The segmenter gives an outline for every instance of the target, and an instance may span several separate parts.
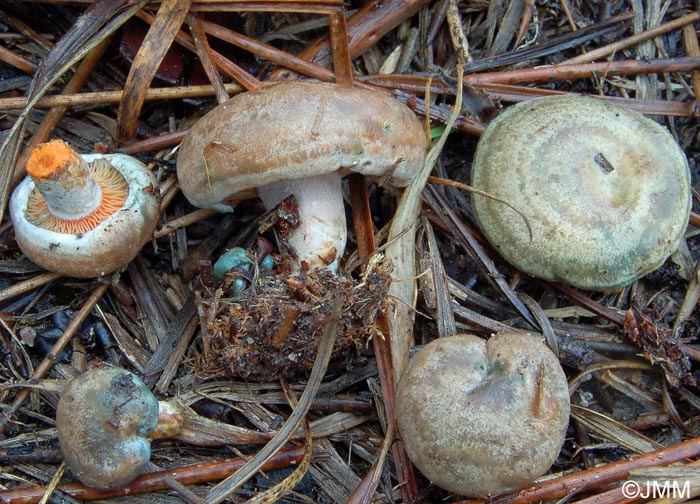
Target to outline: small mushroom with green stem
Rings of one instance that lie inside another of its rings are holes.
[[[490,243],[506,260],[524,272],[543,279],[567,283],[580,288],[608,291],[618,290],[659,267],[678,247],[688,222],[691,200],[689,167],[683,152],[669,132],[653,120],[600,99],[573,95],[560,95],[534,99],[509,107],[490,123],[479,141],[472,169],[472,187],[493,196],[474,194],[472,198],[474,213],[479,226]]]
[[[425,134],[419,121],[409,108],[389,95],[377,91],[337,84],[303,81],[285,81],[240,94],[219,105],[194,124],[180,146],[177,162],[178,179],[183,193],[193,205],[229,211],[242,199],[259,196],[269,210],[293,194],[298,206],[299,226],[291,229],[286,239],[292,250],[290,263],[292,271],[321,267],[335,272],[346,245],[347,235],[342,177],[351,171],[380,177],[380,183],[401,187],[409,185],[423,165],[426,147]]]
[[[155,177],[145,165],[133,157],[121,154],[96,154],[80,155],[60,139],[35,146],[27,162],[27,177],[14,189],[9,206],[16,239],[21,250],[29,259],[47,270],[71,277],[88,278],[109,274],[129,263],[151,237],[156,226],[159,213],[159,200]]]
[[[399,431],[409,457],[421,472],[439,487],[461,495],[489,496],[525,486],[546,472],[558,456],[564,441],[569,419],[570,407],[566,377],[555,354],[537,337],[521,333],[502,333],[485,340],[475,335],[459,335],[440,338],[429,343],[412,358],[397,387],[396,400],[396,418]]]
[[[95,367],[72,379],[61,394],[56,413],[57,434],[66,465],[83,484],[92,488],[111,489],[126,485],[142,473],[149,464],[152,439],[173,438],[195,445],[211,446],[235,443],[261,443],[270,440],[270,435],[214,421],[198,415],[188,407],[176,400],[159,401],[138,376],[124,369],[109,367]]]

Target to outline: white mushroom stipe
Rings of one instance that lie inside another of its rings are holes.
[[[44,178],[34,175],[33,180],[38,190],[42,194],[51,213],[60,218],[68,220],[80,219],[90,214],[98,208],[102,200],[102,190],[92,174],[89,163],[85,162],[76,153],[77,161],[66,163],[63,170],[57,170],[49,176]]]
[[[345,212],[342,189],[342,178],[338,172],[331,173],[302,179],[288,180],[274,183],[258,188],[258,195],[268,210],[272,209],[291,194],[295,197],[298,206],[299,226],[290,230],[286,240],[296,254],[296,260],[291,262],[293,273],[299,273],[293,269],[305,263],[309,268],[324,267],[335,273],[337,273],[339,253],[345,249],[347,234]]]

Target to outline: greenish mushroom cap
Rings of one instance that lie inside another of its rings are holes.
[[[478,145],[472,169],[472,186],[502,201],[474,194],[472,199],[475,216],[486,238],[506,260],[524,272],[547,280],[564,282],[582,288],[608,291],[617,290],[658,268],[677,249],[687,225],[691,202],[689,169],[685,155],[669,132],[660,125],[638,113],[618,107],[600,99],[570,95],[534,99],[509,107],[488,126]],[[524,219],[531,225],[531,236]],[[502,202],[512,205],[521,215]]]
[[[103,367],[91,369],[70,381],[62,393],[57,408],[56,418],[58,438],[66,464],[77,478],[86,486],[103,489],[117,488],[127,484],[143,472],[150,459],[150,436],[158,425],[159,405],[157,400],[140,378],[124,369]]]

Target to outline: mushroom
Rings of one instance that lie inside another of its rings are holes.
[[[422,126],[410,109],[390,96],[379,92],[336,84],[301,81],[285,81],[238,95],[214,108],[193,126],[181,144],[177,161],[178,178],[182,191],[193,205],[229,211],[241,199],[259,196],[269,210],[293,194],[298,206],[299,226],[292,229],[286,238],[293,252],[291,270],[297,272],[305,268],[325,267],[335,272],[345,247],[347,234],[341,177],[349,171],[381,177],[381,182],[400,187],[409,185],[425,160],[426,140]]]
[[[151,443],[152,439],[173,438],[200,446],[216,446],[226,444],[267,442],[272,435],[221,423],[198,415],[190,408],[176,400],[159,401],[139,377],[124,369],[109,367],[95,367],[72,379],[61,393],[56,412],[57,434],[66,465],[83,484],[92,488],[111,489],[126,485],[142,473],[150,461]]]
[[[688,221],[691,201],[689,168],[683,152],[666,129],[638,113],[618,107],[600,99],[571,95],[561,95],[530,100],[508,108],[488,126],[478,144],[472,170],[472,186],[493,196],[472,195],[473,209],[480,228],[493,247],[509,262],[524,272],[548,280],[565,282],[581,288],[609,291],[617,290],[659,267],[679,245]]]
[[[464,495],[488,496],[524,486],[547,471],[558,455],[563,444],[570,411],[567,381],[557,358],[539,338],[521,333],[504,333],[492,337],[487,341],[469,334],[440,338],[429,343],[412,358],[397,387],[396,400],[396,421],[408,455],[420,471],[437,485],[449,491]]]
[[[154,175],[141,162],[129,156],[120,154],[91,154],[81,156],[60,139],[35,146],[27,163],[27,176],[15,189],[9,204],[16,239],[21,250],[29,259],[45,269],[67,276],[87,278],[108,274],[129,263],[151,236],[157,224],[159,205]]]
[[[115,368],[93,368],[70,381],[62,393],[57,408],[56,416],[57,432],[65,463],[79,480],[87,486],[95,488],[115,488],[125,485],[143,472],[150,459],[150,436],[156,431],[159,415],[159,403],[141,379],[126,370]]]

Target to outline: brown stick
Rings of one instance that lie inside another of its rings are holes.
[[[19,282],[7,288],[0,291],[0,302],[2,302],[30,291],[49,283],[61,277],[59,274],[50,272],[45,272],[39,274],[36,276],[21,282]]]
[[[351,203],[353,211],[353,218],[357,239],[359,259],[363,262],[376,251],[376,246],[373,226],[367,193],[366,181],[362,175],[352,173],[349,177]],[[385,315],[378,315],[377,322],[384,337],[373,338],[373,345],[378,369],[387,425],[392,425],[395,421],[395,385],[391,352],[391,347],[389,343],[390,333],[389,321]],[[404,503],[409,504],[417,501],[418,490],[417,482],[412,464],[400,440],[396,440],[392,447],[392,453],[400,486],[401,494]],[[394,428],[387,428],[387,435],[392,432]],[[382,467],[377,465],[374,470],[381,471]]]
[[[202,26],[206,33],[234,45],[251,53],[263,59],[266,59],[278,65],[289,69],[295,72],[325,81],[333,81],[335,77],[333,72],[327,68],[309,62],[274,47],[251,38],[214,23],[210,21],[202,20]]]
[[[335,74],[336,82],[340,84],[352,85],[353,81],[352,72],[352,63],[349,51],[349,44],[346,20],[344,12],[329,14],[329,27],[331,50],[333,57],[333,63]]]
[[[0,46],[0,61],[12,66],[32,76],[36,71],[38,67],[33,63],[25,59],[18,56],[8,49],[3,46]]]
[[[219,52],[211,49],[210,57],[219,69],[232,78],[243,88],[250,90],[260,87],[260,81],[237,64],[227,58]],[[184,47],[196,54],[197,52],[192,36],[179,29],[174,39]],[[140,11],[136,16],[146,22],[152,24],[156,22],[156,18],[150,14],[144,11]]]
[[[44,108],[56,106],[69,106],[98,105],[118,103],[122,100],[123,90],[106,91],[44,96],[36,103],[35,108]],[[200,85],[196,86],[186,86],[163,88],[150,88],[145,93],[145,100],[149,101],[156,100],[177,99],[193,97],[210,96],[215,95],[215,91],[212,85]],[[22,110],[27,104],[27,100],[24,96],[15,98],[0,98],[0,111]],[[241,85],[226,83],[225,88],[228,93],[236,93],[241,91]]]
[[[485,83],[499,83],[512,84],[542,82],[550,82],[560,80],[573,80],[594,77],[609,77],[621,75],[630,76],[634,75],[669,72],[697,71],[700,67],[700,57],[682,57],[680,58],[649,60],[633,60],[549,66],[507,71],[491,72],[482,74],[464,75],[465,82],[474,85]]]
[[[199,464],[178,468],[174,468],[142,475],[128,485],[114,490],[102,490],[89,488],[77,483],[59,485],[58,489],[79,500],[96,500],[168,489],[167,478],[171,478],[183,485],[194,485],[222,479],[236,471],[245,464],[246,460],[241,458],[233,458],[215,462]],[[29,488],[0,491],[0,502],[8,504],[35,504],[40,501],[47,489],[43,485]],[[301,446],[292,449],[280,451],[265,464],[262,469],[266,471],[297,464],[303,456],[305,447]]]
[[[350,41],[349,48],[350,58],[354,59],[377,43],[379,39],[403,21],[410,18],[419,10],[428,4],[430,0],[373,0],[348,18],[347,23],[348,36]],[[298,54],[299,58],[310,61],[322,66],[328,66],[331,55],[328,37],[322,37]],[[284,69],[273,73],[273,81],[284,77],[290,73]]]
[[[570,65],[589,62],[602,58],[629,47],[692,23],[700,19],[700,12],[694,12],[674,20],[643,32],[615,42],[562,62],[561,65]]]
[[[485,84],[525,84],[553,82],[559,80],[572,80],[596,77],[609,77],[621,75],[629,76],[654,73],[695,71],[700,68],[700,57],[693,56],[689,57],[668,58],[649,60],[629,60],[605,62],[565,65],[554,65],[512,70],[488,72],[464,75],[464,82],[474,86]],[[395,87],[414,92],[423,92],[428,78],[419,76],[399,75],[374,75],[362,79],[366,82],[382,86]],[[449,92],[449,87],[438,79],[434,79],[431,84],[431,93],[444,93]]]

